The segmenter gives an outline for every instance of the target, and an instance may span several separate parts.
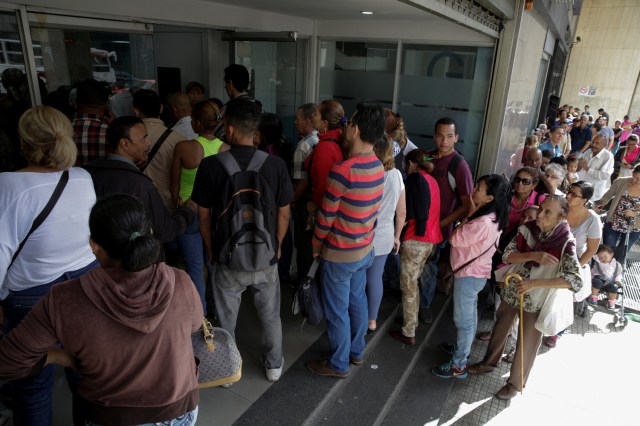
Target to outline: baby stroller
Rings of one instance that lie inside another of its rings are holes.
[[[613,324],[615,327],[618,323],[622,327],[626,326],[628,322],[628,318],[625,316],[624,305],[624,284],[626,280],[626,276],[627,260],[629,237],[630,233],[634,226],[635,217],[629,217],[629,225],[627,233],[625,233],[624,245],[623,246],[622,266],[625,272],[622,280],[623,284],[618,287],[618,294],[620,301],[620,308],[614,315]]]

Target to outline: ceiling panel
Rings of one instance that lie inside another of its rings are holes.
[[[319,20],[376,20],[438,21],[443,19],[417,8],[406,4],[398,0],[318,0],[314,1],[306,0],[203,0],[241,7]],[[362,15],[360,11],[374,11],[373,15]]]

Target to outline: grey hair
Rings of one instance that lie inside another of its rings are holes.
[[[556,175],[561,179],[559,180],[564,180],[565,176],[566,176],[566,171],[559,164],[553,163],[549,163],[545,168],[545,174],[549,174],[550,172]]]

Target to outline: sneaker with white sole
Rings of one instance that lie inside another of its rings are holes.
[[[282,374],[283,369],[284,365],[284,358],[283,358],[281,366],[277,368],[267,368],[265,367],[266,376],[268,381],[273,382],[274,382],[278,381]]]

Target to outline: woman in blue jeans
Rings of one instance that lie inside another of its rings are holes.
[[[457,340],[455,345],[442,345],[441,348],[452,355],[451,360],[431,369],[434,375],[444,378],[467,378],[467,361],[477,327],[477,307],[478,293],[483,289],[491,271],[491,259],[497,247],[497,240],[508,222],[509,207],[511,203],[512,191],[509,183],[504,177],[494,174],[479,178],[472,194],[471,208],[467,216],[454,231],[450,238],[451,250],[451,266],[454,272],[453,302],[454,306],[454,320],[457,331]]]
[[[13,172],[0,174],[0,232],[2,242],[0,249],[0,298],[4,299],[0,314],[5,335],[18,326],[38,301],[48,294],[53,284],[74,278],[97,266],[97,262],[88,244],[89,236],[88,217],[96,198],[91,176],[84,169],[72,167],[76,163],[77,149],[73,139],[73,130],[67,117],[51,107],[39,106],[27,110],[19,120],[18,128],[22,153],[28,163],[28,167]],[[50,366],[41,369],[27,378],[13,381],[10,385],[14,403],[14,425],[47,426],[52,424],[52,390],[56,367]],[[47,204],[55,199],[56,188],[62,188],[59,196],[46,218],[34,230],[34,223]]]
[[[596,211],[600,213],[600,207],[605,205],[611,201],[611,205],[608,211],[603,231],[603,243],[615,250],[615,259],[625,266],[626,251],[631,248],[640,237],[640,219],[637,218],[640,213],[640,164],[634,168],[632,176],[628,177],[621,177],[615,180],[610,188],[599,201],[596,202]],[[625,234],[629,233],[629,237],[628,244],[625,245]]]

